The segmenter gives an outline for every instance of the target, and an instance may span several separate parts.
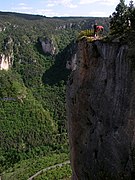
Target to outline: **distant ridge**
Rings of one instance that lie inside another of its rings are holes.
[[[0,15],[5,15],[9,16],[7,15],[19,17],[29,20],[34,20],[46,18],[48,17],[41,15],[27,14],[23,13],[11,12],[4,12],[0,11]]]

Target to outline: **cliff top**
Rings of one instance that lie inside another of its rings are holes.
[[[115,42],[122,44],[128,44],[129,46],[133,46],[131,45],[135,44],[135,31],[129,31],[125,33],[122,33],[124,34],[117,36],[119,35],[110,35],[110,34],[106,36],[99,35],[95,37],[91,34],[89,35],[84,35],[80,36],[82,35],[78,36],[77,42],[78,41],[80,41],[86,39],[88,43],[89,42],[92,42],[97,40],[101,40],[101,41],[110,43],[112,42],[116,43]]]

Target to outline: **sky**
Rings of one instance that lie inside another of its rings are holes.
[[[114,12],[116,7],[119,2],[119,0],[1,0],[0,5],[0,11],[16,12],[23,13],[31,14],[42,15],[49,17],[50,17],[59,16],[57,17],[66,16],[84,16],[103,17],[108,17]],[[125,0],[125,2],[128,6],[129,2],[128,0]]]

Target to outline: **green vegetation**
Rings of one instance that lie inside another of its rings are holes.
[[[42,169],[65,161],[69,159],[69,153],[66,116],[65,100],[66,82],[71,71],[66,69],[66,62],[70,60],[74,52],[76,39],[80,40],[86,37],[89,42],[92,42],[93,30],[93,26],[96,20],[98,25],[104,26],[104,34],[106,35],[109,30],[109,18],[79,17],[47,18],[43,16],[37,16],[24,14],[0,12],[0,54],[4,54],[8,56],[12,55],[12,66],[9,71],[1,70],[0,73],[0,172],[4,180],[21,180],[26,179]],[[132,0],[128,6],[121,0],[116,9],[110,18],[110,35],[118,36],[126,32],[130,32],[135,30],[135,10]],[[70,164],[47,171],[36,178],[39,179],[45,179],[52,180],[69,179],[71,172]],[[46,38],[51,39],[56,50],[54,54],[43,52],[40,40],[44,41]],[[131,27],[128,23],[130,19]]]
[[[132,0],[130,2],[128,7],[125,3],[125,0],[120,0],[119,4],[117,5],[115,10],[116,10],[110,17],[110,34],[114,35],[112,34],[114,34],[119,36],[124,34],[122,33],[127,33],[129,31],[135,30],[135,20],[134,22],[135,16],[135,8]]]
[[[89,39],[91,39],[92,42],[92,38],[90,38],[94,36],[94,30],[90,29],[86,29],[88,30],[84,30],[79,33],[77,40],[80,40],[84,38]]]
[[[31,162],[33,170],[24,169],[26,177],[33,175],[36,171],[59,162],[63,162],[65,160],[60,153],[69,154],[66,117],[65,102],[65,85],[71,70],[66,70],[66,62],[72,58],[74,43],[80,31],[84,31],[86,29],[91,29],[95,21],[99,22],[105,27],[105,31],[108,31],[109,18],[84,18],[80,17],[76,18],[71,17],[69,18],[47,18],[43,16],[36,16],[23,14],[0,12],[0,54],[4,54],[8,56],[12,56],[12,66],[9,71],[1,70],[0,73],[0,173],[2,173],[5,179],[11,179],[10,172],[16,179],[23,174],[23,163],[30,168],[29,162]],[[56,50],[54,54],[43,52],[40,40],[44,41],[47,38],[52,40]],[[36,161],[35,158],[39,159],[50,158],[50,156],[55,159],[52,153],[59,153],[58,160],[57,162],[50,160],[50,164],[44,164],[47,160],[36,169],[37,165],[31,161]],[[68,164],[67,166],[60,168],[61,174],[57,173],[58,178],[68,178],[71,174],[71,170]],[[54,178],[47,171],[47,176],[52,179]],[[52,170],[55,175],[57,170]],[[67,176],[63,177],[62,171]],[[56,174],[54,179],[57,179]]]
[[[49,179],[54,180],[67,180],[65,179],[70,180],[71,178],[71,169],[70,165],[65,165],[61,167],[58,167],[55,169],[50,170],[46,172],[39,176],[38,175],[36,179],[39,180],[51,180]]]
[[[46,157],[46,156],[39,157],[33,158],[26,160],[22,160],[21,162],[17,163],[11,168],[10,168],[5,172],[2,174],[2,178],[6,180],[25,180],[32,176],[39,171],[43,169],[51,166],[57,164],[67,161],[69,159],[68,155],[64,153],[58,154],[57,154],[54,153],[50,155]],[[35,178],[37,179],[57,180],[60,180],[60,178],[70,177],[71,175],[71,170],[70,165],[65,165],[61,167],[57,167],[54,169],[46,171],[45,173],[40,175]]]

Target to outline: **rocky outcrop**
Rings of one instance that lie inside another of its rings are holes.
[[[59,30],[72,29],[77,29],[75,30],[79,29],[80,30],[93,29],[93,25],[95,24],[95,20],[93,19],[85,18],[87,19],[81,19],[81,17],[79,21],[77,21],[72,19],[72,20],[65,22],[61,24],[57,24],[55,30]],[[109,19],[107,18],[103,19],[105,20],[105,24],[108,24],[109,20],[108,22]],[[101,19],[98,19],[100,20],[96,20],[100,22],[97,22],[97,24],[101,23]]]
[[[42,49],[44,53],[54,55],[56,52],[56,46],[55,48],[54,44],[53,40],[52,40],[48,38],[46,38],[43,40],[39,38],[40,44],[41,42]]]
[[[0,23],[0,32],[7,30],[6,29],[5,25]]]
[[[13,62],[13,55],[10,55],[0,54],[0,70],[10,70],[8,69],[12,66]]]
[[[72,70],[72,71],[76,70],[77,64],[76,65],[77,60],[76,56],[77,58],[76,54],[77,50],[77,43],[74,41],[72,42],[71,43],[68,48],[67,50],[66,48],[66,52],[68,55],[66,58],[67,62],[66,63],[66,68]]]
[[[72,71],[76,70],[76,54],[75,54],[71,57],[71,61],[67,61],[66,66],[67,69],[71,69]]]
[[[127,45],[122,45],[116,42],[109,43],[100,41],[96,41],[89,43],[85,40],[79,42],[76,58],[77,60],[77,65],[76,70],[72,72],[67,85],[67,108],[68,126],[71,157],[71,162],[73,174],[72,179],[75,180],[85,180],[118,179],[127,179],[129,180],[133,178],[134,165],[133,164],[133,152],[135,141],[135,88],[135,78],[134,71],[131,66],[131,61],[128,57],[129,50]]]
[[[11,68],[13,64],[14,55],[13,57],[13,39],[9,37],[9,39],[8,37],[5,41],[4,48],[4,53],[1,53],[0,56],[0,70],[9,70],[10,66]]]

